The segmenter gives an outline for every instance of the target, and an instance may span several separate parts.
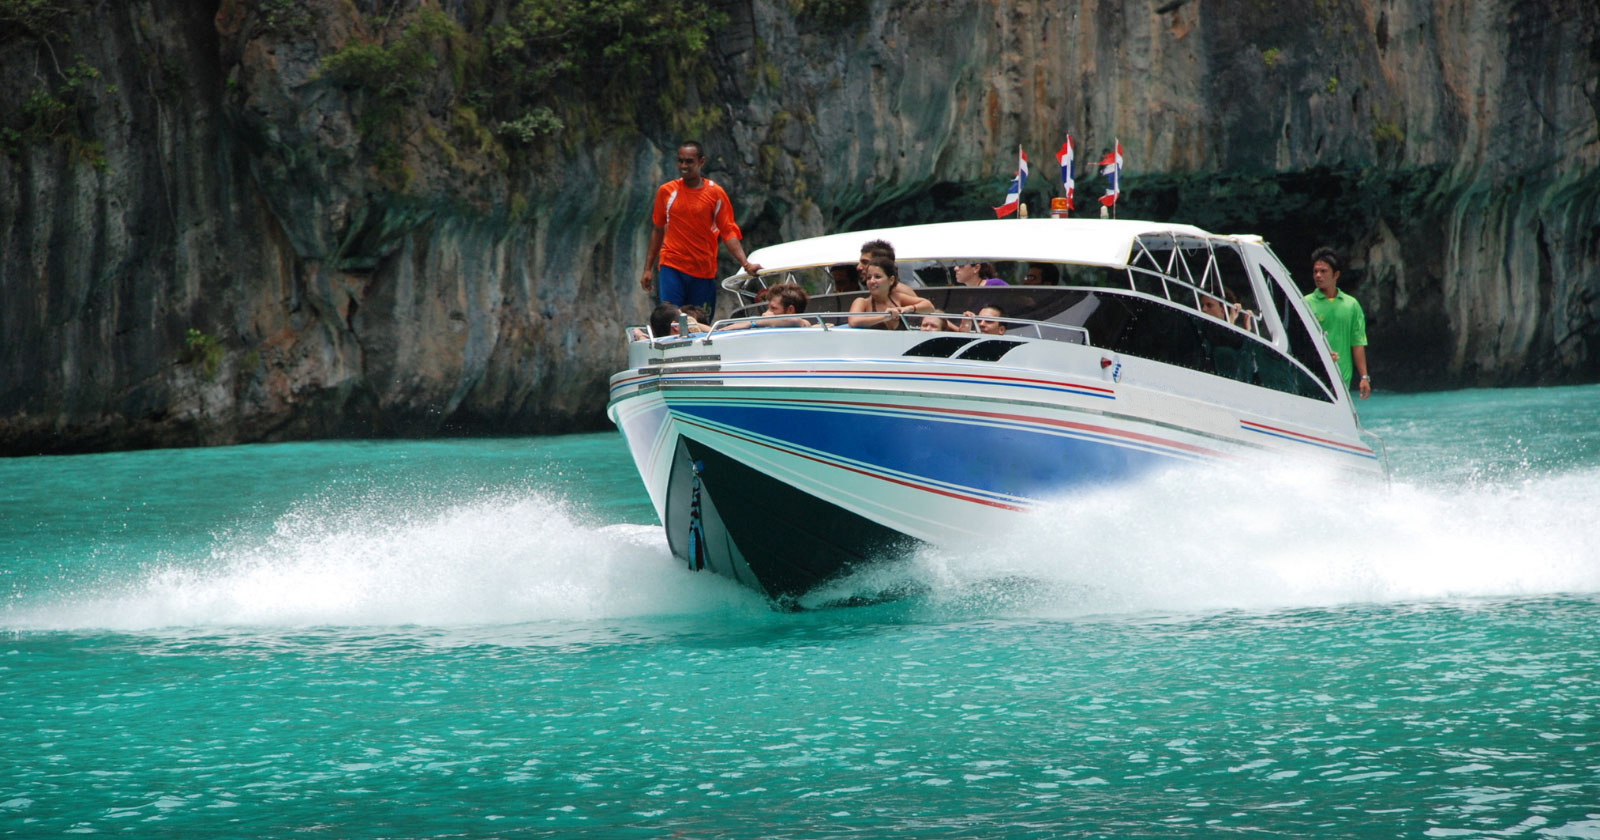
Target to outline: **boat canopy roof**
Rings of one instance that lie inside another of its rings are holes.
[[[892,244],[898,261],[980,260],[1057,262],[1117,268],[1128,267],[1137,238],[1163,235],[1225,241],[1261,241],[1255,236],[1219,236],[1185,224],[1129,220],[1047,218],[963,221],[855,231],[797,240],[760,248],[749,254],[750,261],[761,265],[766,272],[857,262],[862,244],[880,238]]]

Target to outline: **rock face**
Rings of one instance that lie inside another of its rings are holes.
[[[470,38],[501,21],[510,3],[225,0],[215,5],[166,0],[76,6],[57,0],[57,15],[0,21],[0,85],[28,93],[0,105],[0,453],[27,453],[339,436],[549,432],[604,427],[605,379],[622,358],[622,327],[642,320],[649,304],[639,287],[651,193],[670,173],[674,123],[649,105],[651,80],[644,80],[632,121],[601,122],[526,153],[474,122],[447,60],[459,44],[436,38],[428,47],[446,58],[430,83],[407,100],[392,142],[375,148],[369,126],[384,102],[325,73],[325,59],[352,43],[390,43],[410,16],[441,10]],[[1382,389],[1595,381],[1600,374],[1600,8],[1590,1],[1174,0],[1166,4],[720,1],[727,26],[677,101],[698,114],[714,177],[732,193],[749,244],[886,223],[981,217],[1000,199],[1020,142],[1035,163],[1028,201],[1039,208],[1056,173],[1050,156],[1070,129],[1087,160],[1119,137],[1130,159],[1122,215],[1190,222],[1216,230],[1262,233],[1308,286],[1307,254],[1319,243],[1344,248],[1353,266],[1343,280],[1367,309],[1373,374]]]

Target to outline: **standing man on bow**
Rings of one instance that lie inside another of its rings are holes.
[[[679,305],[698,305],[714,316],[716,293],[715,280],[719,240],[749,275],[756,275],[762,267],[748,261],[741,243],[742,233],[736,223],[729,198],[720,186],[701,174],[707,158],[699,141],[686,141],[677,150],[677,162],[680,178],[661,185],[656,192],[653,210],[653,229],[648,246],[646,266],[639,285],[650,292],[659,265],[660,301]]]
[[[1347,386],[1351,384],[1352,370],[1360,376],[1358,382],[1360,399],[1370,397],[1371,387],[1366,355],[1367,341],[1364,312],[1358,301],[1338,288],[1342,264],[1336,252],[1328,247],[1322,247],[1313,252],[1313,278],[1317,288],[1305,297],[1306,302],[1321,325],[1339,372]]]

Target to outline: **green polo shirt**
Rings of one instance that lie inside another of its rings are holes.
[[[1311,311],[1320,323],[1330,348],[1338,354],[1337,366],[1346,384],[1350,384],[1353,374],[1352,346],[1367,346],[1364,312],[1358,301],[1341,290],[1334,299],[1329,299],[1319,291],[1314,290],[1304,297]]]

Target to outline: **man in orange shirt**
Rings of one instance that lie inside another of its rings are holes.
[[[658,188],[653,209],[653,229],[648,247],[646,267],[639,283],[644,290],[650,291],[659,264],[661,301],[680,305],[700,305],[709,313],[714,313],[716,290],[715,280],[718,242],[722,241],[748,274],[755,275],[762,267],[748,261],[741,243],[742,234],[735,221],[729,198],[723,189],[701,173],[706,159],[701,143],[689,140],[677,149],[677,165],[681,177]]]

